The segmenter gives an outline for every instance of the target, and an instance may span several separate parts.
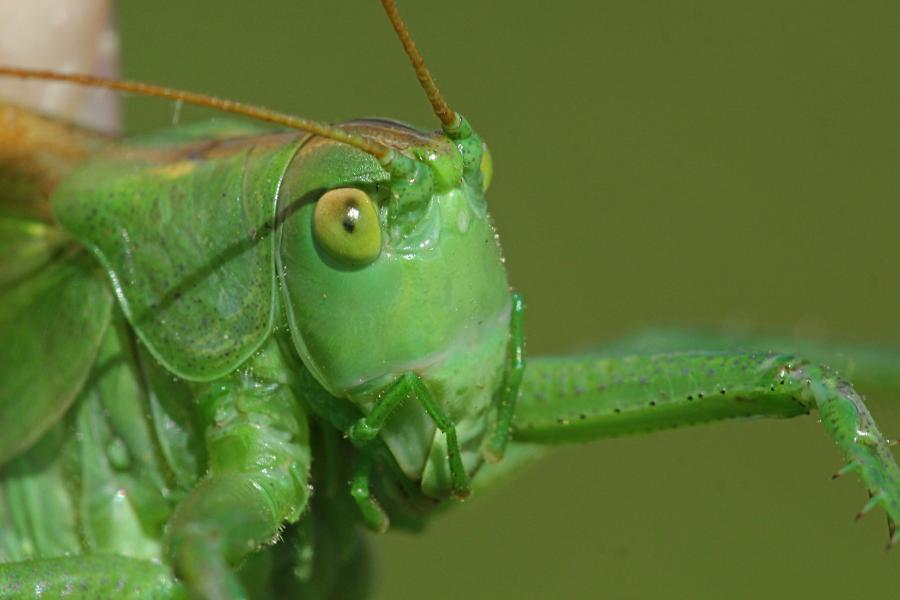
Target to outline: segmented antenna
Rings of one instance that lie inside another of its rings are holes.
[[[442,96],[411,35],[397,8],[394,0],[380,0],[393,27],[413,67],[420,84],[432,106],[434,114],[438,117],[445,129],[459,127],[459,118],[456,112],[452,110]]]
[[[101,88],[183,102],[261,120],[293,129],[304,131],[355,147],[373,156],[386,167],[396,162],[400,157],[390,148],[373,140],[324,123],[209,95],[138,82],[101,77],[92,75],[64,73],[53,71],[0,66],[0,76],[9,76],[25,79],[65,82],[87,87]]]

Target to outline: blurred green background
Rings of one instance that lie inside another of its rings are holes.
[[[884,2],[677,2],[407,0],[400,5],[447,97],[489,141],[496,164],[490,199],[514,284],[528,299],[527,328],[530,353],[568,352],[653,325],[682,324],[749,327],[807,337],[900,344],[900,229],[896,204],[900,196],[900,4]],[[793,421],[731,423],[562,449],[503,488],[437,518],[422,536],[394,532],[374,541],[378,563],[377,598],[679,598],[896,597],[900,575],[900,554],[882,550],[888,534],[880,511],[855,525],[852,517],[867,497],[853,477],[832,484],[828,476],[840,466],[840,457],[812,417]],[[431,128],[436,124],[376,0],[314,0],[131,2],[119,2],[125,76],[215,93],[331,121],[363,116],[393,117]],[[127,112],[129,132],[163,127],[173,120],[171,103],[132,99]],[[900,398],[869,399],[888,436],[900,436]],[[206,115],[185,107],[182,121]]]

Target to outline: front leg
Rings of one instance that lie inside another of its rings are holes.
[[[205,429],[205,439],[209,458],[208,473],[196,489],[179,505],[168,526],[166,538],[166,549],[176,574],[196,597],[211,600],[237,599],[247,597],[231,568],[249,554],[274,541],[285,522],[295,522],[308,501],[308,477],[310,462],[309,436],[306,416],[291,387],[277,347],[272,344],[239,371],[219,380],[197,386],[197,398]]]
[[[376,438],[392,413],[408,396],[413,395],[419,402],[440,431],[447,437],[448,459],[454,494],[461,499],[467,498],[471,493],[470,481],[463,465],[461,452],[459,447],[455,425],[441,408],[428,388],[417,373],[409,371],[401,375],[382,395],[376,402],[370,413],[353,424],[348,433],[351,442],[360,447],[364,447]]]
[[[856,390],[828,368],[816,366],[799,357],[767,353],[686,352],[643,356],[603,358],[588,356],[532,359],[523,382],[513,434],[515,440],[549,443],[586,441],[726,419],[758,416],[793,417],[818,408],[824,427],[848,460],[844,471],[858,471],[872,498],[862,512],[881,505],[887,512],[891,525],[900,519],[900,472],[888,445]],[[900,538],[891,526],[891,544]]]

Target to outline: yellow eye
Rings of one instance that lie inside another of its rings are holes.
[[[480,165],[480,169],[483,180],[482,191],[486,192],[490,185],[492,177],[493,171],[492,156],[486,144],[483,147],[483,153]]]
[[[381,230],[375,204],[365,192],[355,188],[339,188],[328,191],[320,197],[315,206],[313,217],[313,233],[316,241],[333,259],[354,265],[364,265],[376,259],[381,251]]]

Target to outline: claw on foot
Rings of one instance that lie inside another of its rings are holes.
[[[844,466],[830,477],[835,480],[851,472],[859,470],[861,465],[855,461],[851,461]]]
[[[882,490],[877,493],[870,496],[870,498],[855,517],[856,521],[860,519],[866,514],[879,505],[884,501],[886,496]]]

